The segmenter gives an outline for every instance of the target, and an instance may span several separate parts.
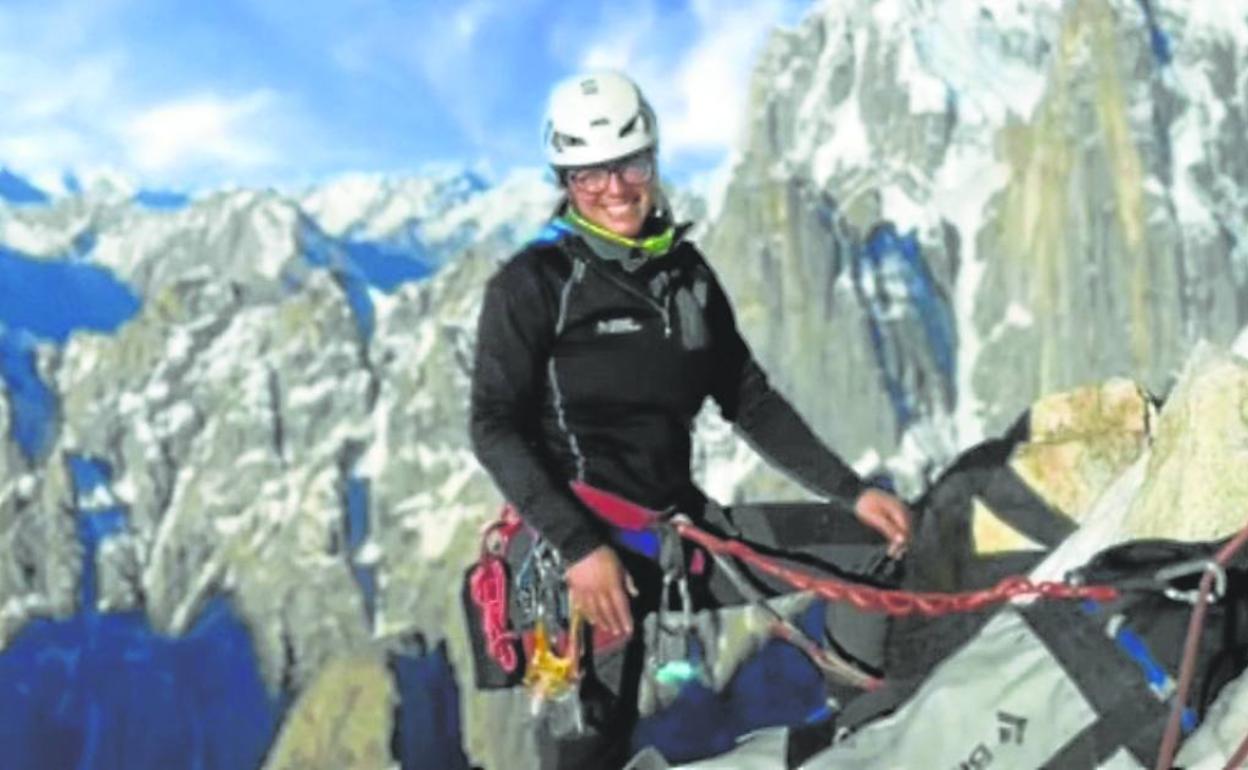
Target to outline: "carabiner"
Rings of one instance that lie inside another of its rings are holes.
[[[1154,578],[1157,584],[1163,586],[1163,594],[1172,600],[1195,604],[1200,598],[1199,588],[1183,591],[1170,584],[1182,578],[1211,572],[1215,578],[1208,601],[1212,603],[1217,601],[1225,595],[1227,579],[1225,568],[1214,559],[1197,559],[1165,567],[1158,570]]]

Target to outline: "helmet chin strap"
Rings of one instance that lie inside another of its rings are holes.
[[[670,224],[659,234],[638,239],[621,235],[591,221],[583,216],[572,206],[568,206],[564,217],[578,228],[611,242],[633,249],[637,249],[649,256],[661,256],[669,251],[674,240],[675,228]]]

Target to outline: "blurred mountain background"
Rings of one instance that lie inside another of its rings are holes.
[[[522,168],[498,174],[446,164],[415,175],[356,173],[298,186],[221,185],[188,192],[142,185],[120,172],[65,176],[53,190],[12,169],[0,171],[0,434],[0,688],[13,713],[43,714],[43,721],[0,718],[21,767],[167,767],[162,757],[196,755],[209,768],[528,767],[523,694],[473,693],[458,592],[461,574],[476,557],[479,530],[502,503],[468,448],[466,398],[480,292],[491,271],[539,228],[559,196],[546,171]],[[915,498],[966,449],[1001,433],[1039,397],[1122,376],[1162,399],[1197,342],[1229,347],[1248,317],[1248,12],[1208,0],[827,0],[767,38],[742,100],[742,139],[713,184],[669,181],[669,195],[727,286],[755,355],[820,434],[860,470]],[[695,463],[704,487],[721,501],[802,497],[708,411],[700,422]]]

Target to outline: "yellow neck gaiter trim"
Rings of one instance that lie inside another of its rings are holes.
[[[628,248],[640,250],[648,256],[661,256],[670,251],[675,237],[675,226],[669,225],[662,233],[640,239],[630,238],[611,231],[587,219],[569,206],[564,216],[572,224],[579,229],[608,241]]]

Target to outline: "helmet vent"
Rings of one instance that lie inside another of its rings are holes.
[[[554,131],[551,137],[551,144],[557,149],[562,149],[566,147],[584,146],[587,143],[579,137]]]
[[[624,137],[631,133],[636,129],[638,122],[642,117],[640,113],[635,115],[621,127],[618,133],[618,137]]]

